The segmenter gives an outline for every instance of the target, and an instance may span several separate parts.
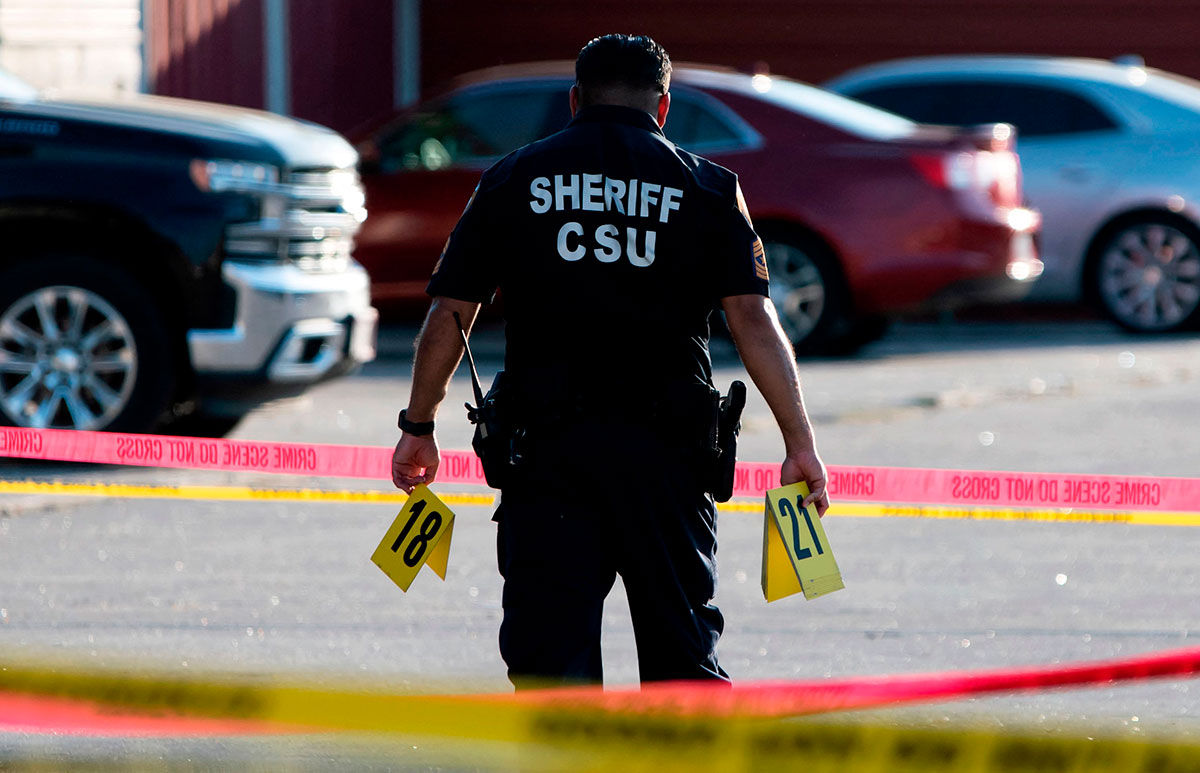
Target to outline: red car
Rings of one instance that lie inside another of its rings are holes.
[[[678,67],[671,80],[672,104],[664,132],[673,142],[737,171],[756,226],[766,245],[772,294],[787,333],[801,350],[830,351],[860,342],[868,330],[882,329],[878,322],[896,314],[1019,298],[1041,271],[1032,240],[1040,218],[1022,205],[1020,171],[1011,127],[1000,123],[966,130],[927,126],[786,78],[696,67]],[[570,120],[567,92],[573,80],[570,63],[542,63],[488,69],[463,76],[441,95],[397,115],[381,127],[358,137],[369,216],[358,236],[356,255],[372,276],[374,302],[384,313],[417,312],[427,303],[423,290],[442,247],[484,169],[513,149],[561,129]]]

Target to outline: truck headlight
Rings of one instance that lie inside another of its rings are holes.
[[[229,191],[251,193],[260,193],[269,192],[278,185],[280,174],[279,169],[273,165],[242,161],[194,159],[189,166],[190,177],[197,188],[203,191],[220,192]]]

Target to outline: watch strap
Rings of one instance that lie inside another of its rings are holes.
[[[406,409],[400,411],[398,418],[398,428],[402,431],[409,434],[420,436],[433,434],[436,423],[432,420],[424,422],[414,422],[407,419]]]

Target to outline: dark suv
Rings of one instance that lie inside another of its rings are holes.
[[[267,113],[188,101],[138,96],[108,103],[43,99],[35,90],[0,72],[0,294],[0,423],[28,427],[221,434],[258,402],[297,394],[315,382],[340,374],[374,357],[377,314],[370,304],[368,276],[351,256],[353,239],[366,215],[355,150],[334,131]]]

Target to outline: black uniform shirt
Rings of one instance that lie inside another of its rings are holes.
[[[711,382],[708,318],[721,298],[742,294],[768,294],[767,270],[762,247],[747,216],[735,173],[680,149],[664,137],[652,116],[637,109],[607,105],[582,108],[564,131],[516,150],[486,172],[451,236],[426,291],[431,295],[488,304],[500,288],[506,321],[506,371],[551,398],[557,390],[589,391],[588,385],[636,388],[642,396],[664,385]]]

